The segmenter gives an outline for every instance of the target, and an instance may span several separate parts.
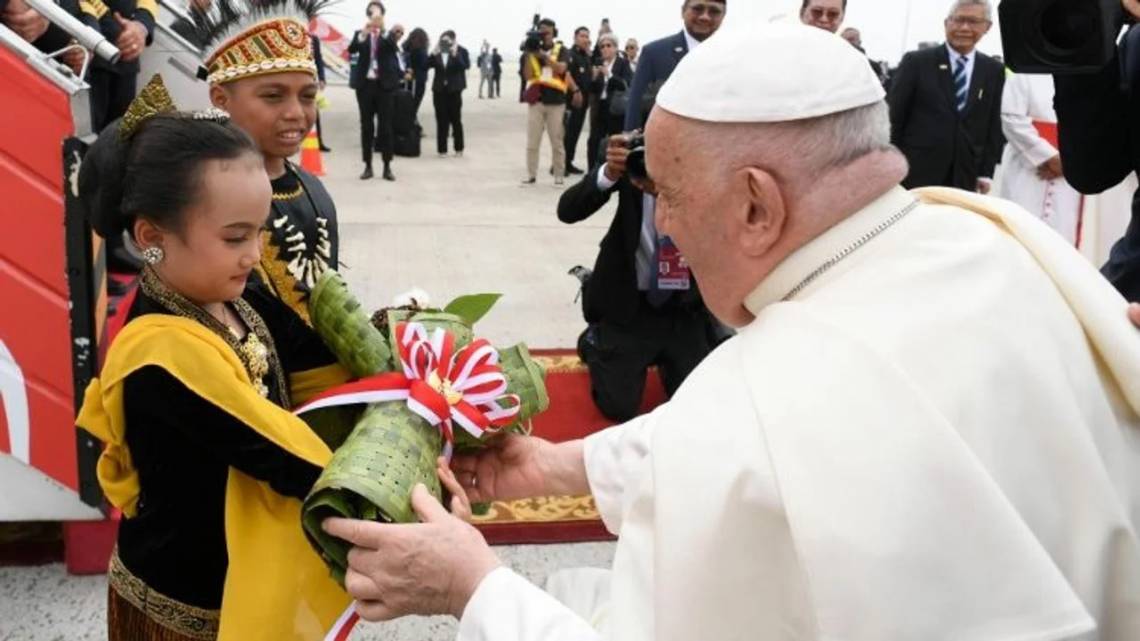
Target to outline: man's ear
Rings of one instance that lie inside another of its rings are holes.
[[[746,255],[756,257],[766,254],[782,237],[787,223],[787,214],[786,203],[778,183],[772,174],[762,169],[751,167],[741,171],[736,178],[744,183],[747,200],[744,207],[739,210],[737,225],[738,241]]]
[[[215,84],[210,87],[209,92],[210,101],[214,107],[228,111],[227,106],[230,100],[230,96],[228,90],[221,86]]]

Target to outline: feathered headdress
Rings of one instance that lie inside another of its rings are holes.
[[[316,74],[308,27],[311,20],[330,4],[332,0],[215,0],[207,11],[196,10],[192,12],[199,38],[203,44],[204,60],[198,76],[212,84],[222,84],[253,76],[277,73],[301,71]]]

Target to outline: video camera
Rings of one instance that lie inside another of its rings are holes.
[[[1003,0],[999,7],[1003,51],[1007,65],[1017,73],[1085,73],[1098,71],[1111,60],[1115,52],[1117,39],[1125,22],[1120,0]]]
[[[540,30],[541,15],[534,14],[531,27],[526,33],[523,45],[522,50],[528,53],[535,53],[541,50],[544,38]]]

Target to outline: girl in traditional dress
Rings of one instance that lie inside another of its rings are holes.
[[[98,477],[108,500],[124,514],[109,572],[108,628],[110,641],[209,639],[319,639],[350,601],[301,535],[299,505],[331,455],[327,445],[287,409],[348,376],[307,325],[279,299],[248,279],[260,260],[261,236],[273,196],[262,155],[251,139],[219,112],[177,114],[152,84],[118,127],[109,127],[90,150],[80,173],[80,192],[94,228],[105,237],[127,229],[146,260],[140,287],[125,326],[110,347],[100,377],[89,386],[77,424],[108,444],[98,464]]]

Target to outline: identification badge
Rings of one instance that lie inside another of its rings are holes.
[[[553,79],[553,72],[552,67],[546,66],[541,69],[541,78],[548,81]]]
[[[691,288],[691,271],[685,258],[677,247],[668,236],[659,237],[657,286],[659,290],[686,291]]]

